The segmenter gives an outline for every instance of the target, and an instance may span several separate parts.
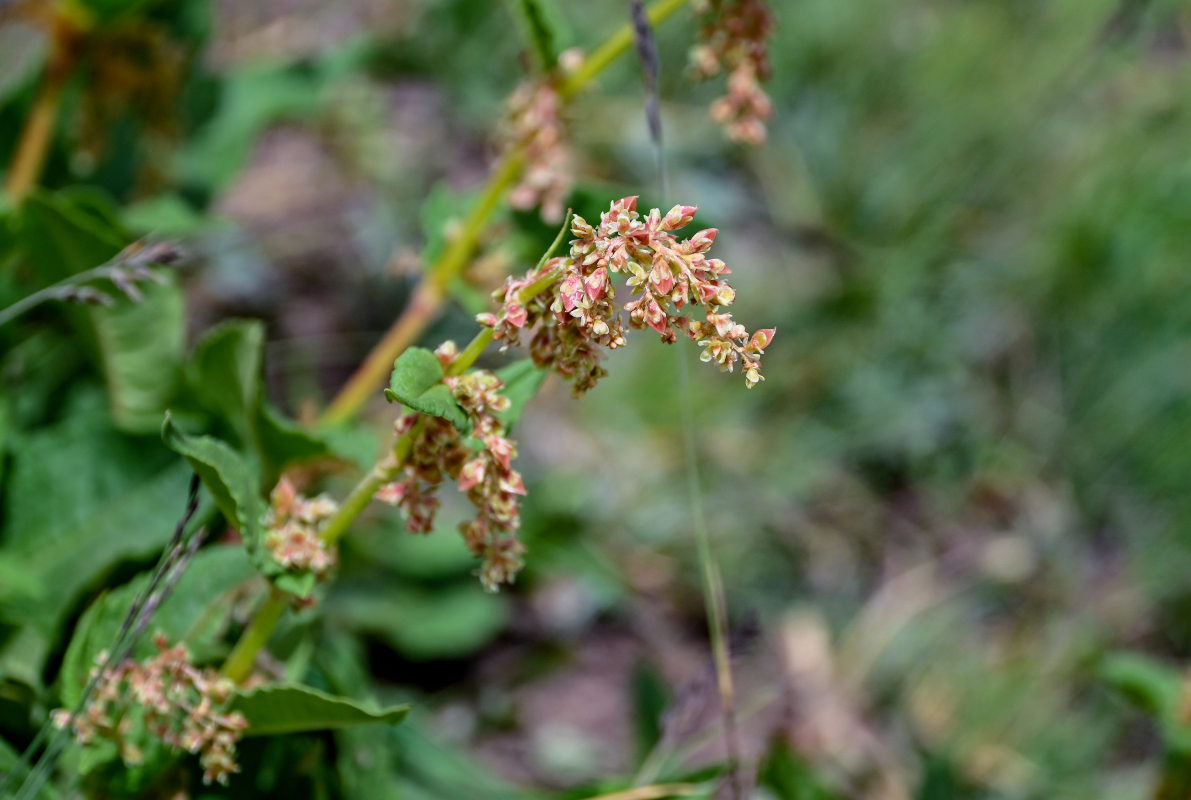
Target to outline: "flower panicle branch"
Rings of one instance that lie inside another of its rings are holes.
[[[563,115],[565,104],[559,88],[564,77],[574,73],[583,62],[583,54],[578,48],[561,53],[556,68],[545,74],[528,79],[517,86],[506,102],[505,115],[501,123],[500,138],[505,155],[520,153],[524,164],[520,177],[510,191],[508,198],[510,206],[520,211],[539,207],[542,220],[557,223],[562,220],[566,199],[571,193],[575,172],[573,154],[570,147]]]
[[[476,317],[504,347],[521,344],[523,334],[529,335],[528,349],[537,366],[548,368],[570,381],[576,395],[591,389],[606,372],[600,364],[604,350],[624,346],[626,327],[655,330],[667,344],[675,342],[681,332],[702,347],[701,360],[715,362],[722,370],[732,371],[739,362],[749,388],[762,380],[761,356],[774,338],[775,329],[764,329],[751,334],[725,310],[735,300],[735,290],[723,277],[732,272],[723,261],[707,256],[719,232],[706,228],[684,239],[675,234],[693,222],[695,206],[677,205],[664,215],[656,208],[643,216],[637,209],[637,197],[627,197],[613,202],[595,226],[577,215],[572,222],[570,255],[552,259],[521,277],[511,277],[493,296],[501,305],[500,313],[483,313]],[[552,291],[524,300],[525,289],[549,273],[560,276]],[[633,299],[618,307],[611,277],[616,273],[624,276]],[[682,313],[687,307],[702,306],[703,319],[696,319]]]
[[[265,542],[266,548],[274,559],[288,570],[309,571],[319,578],[325,577],[337,563],[336,547],[320,535],[321,526],[336,514],[339,508],[337,503],[327,495],[308,498],[300,494],[292,482],[283,476],[270,495],[270,507],[263,522],[267,531]]]
[[[395,427],[398,435],[413,440],[398,479],[381,486],[375,497],[402,509],[409,532],[430,533],[439,505],[436,491],[449,477],[477,508],[475,518],[460,525],[460,531],[473,554],[483,559],[479,574],[483,586],[493,592],[502,584],[512,582],[521,567],[525,546],[516,538],[520,527],[519,498],[527,493],[521,475],[510,465],[517,454],[516,443],[507,437],[507,428],[496,414],[509,410],[510,400],[499,392],[504,383],[488,370],[476,370],[460,375],[448,375],[443,381],[472,424],[471,438],[466,438],[452,423],[444,419],[414,412],[398,418]],[[449,367],[460,355],[453,342],[447,342],[435,352],[444,367]]]
[[[770,67],[767,42],[775,26],[773,14],[763,0],[702,0],[695,8],[701,19],[699,42],[690,51],[690,70],[695,79],[706,80],[727,71],[727,93],[713,102],[709,112],[712,119],[724,126],[727,137],[734,141],[758,145],[767,139],[766,121],[773,115],[773,103],[760,84],[770,77]]]
[[[107,667],[99,679],[96,691],[82,713],[74,716],[66,708],[53,711],[53,722],[60,728],[70,726],[77,742],[83,746],[105,739],[116,745],[125,764],[135,765],[144,762],[145,732],[177,750],[199,754],[204,783],[216,782],[226,784],[230,775],[239,771],[235,757],[236,743],[249,725],[242,713],[226,710],[234,690],[234,682],[210,669],[201,669],[193,666],[188,650],[181,644],[171,645],[160,631],[154,638],[158,654],[141,662],[130,659]],[[104,664],[106,654],[101,653],[96,663]]]

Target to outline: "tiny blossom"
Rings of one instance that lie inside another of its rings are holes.
[[[218,782],[225,785],[230,775],[239,771],[235,758],[236,743],[249,724],[240,712],[224,712],[234,692],[234,684],[211,668],[199,669],[191,664],[189,651],[180,643],[171,647],[163,634],[159,633],[153,638],[159,654],[139,663],[131,659],[106,668],[87,707],[72,719],[67,709],[56,709],[52,716],[56,727],[63,728],[70,724],[77,742],[84,746],[102,738],[116,744],[123,761],[130,766],[143,762],[143,743],[134,741],[135,720],[143,719],[144,730],[174,749],[200,754],[204,783]],[[91,673],[93,678],[108,656],[101,652]]]
[[[551,369],[571,381],[576,395],[590,389],[606,373],[599,364],[604,349],[614,349],[625,344],[622,310],[628,313],[628,327],[655,330],[666,343],[676,342],[680,331],[704,348],[700,359],[714,362],[729,372],[740,362],[749,388],[762,380],[760,357],[774,337],[774,328],[750,333],[724,310],[735,300],[735,291],[722,277],[731,271],[721,260],[706,256],[717,236],[716,229],[704,229],[683,240],[674,234],[694,221],[695,206],[677,205],[664,215],[656,208],[643,217],[636,209],[636,196],[615,201],[595,226],[576,215],[571,228],[573,235],[569,256],[556,258],[520,278],[511,277],[493,296],[503,305],[499,314],[478,314],[477,322],[493,329],[493,337],[505,347],[521,343],[521,332],[533,331],[528,350],[538,366]],[[634,299],[619,308],[610,275],[624,274]],[[527,297],[529,287],[540,282],[548,273],[559,276],[551,291]],[[692,319],[679,313],[688,305],[704,307],[704,320]]]
[[[325,494],[311,499],[302,496],[288,479],[283,477],[271,494],[270,508],[263,521],[268,531],[265,541],[266,547],[275,560],[288,569],[307,570],[322,577],[336,564],[336,554],[318,534],[323,523],[337,512],[339,506]]]
[[[766,43],[774,27],[773,15],[762,0],[704,0],[697,9],[702,18],[699,44],[692,48],[690,59],[691,72],[699,79],[707,79],[727,70],[727,93],[712,104],[709,114],[717,123],[723,124],[730,139],[751,144],[763,144],[767,135],[765,123],[773,114],[772,102],[761,86],[761,82],[768,79],[770,70]]]
[[[483,560],[479,573],[482,584],[490,591],[512,581],[522,565],[523,545],[515,538],[520,526],[518,498],[527,493],[521,475],[510,465],[517,454],[515,442],[507,438],[505,426],[495,414],[508,410],[511,401],[498,391],[504,386],[498,377],[489,371],[477,370],[461,376],[450,376],[443,380],[473,424],[471,439],[479,446],[470,448],[464,437],[448,420],[423,414],[403,415],[394,427],[400,436],[412,432],[414,441],[402,469],[403,477],[380,488],[375,497],[403,509],[408,530],[417,533],[430,533],[439,504],[435,491],[446,478],[452,478],[477,509],[476,517],[459,527],[470,550]],[[450,343],[436,351],[449,364],[458,350]]]
[[[566,199],[571,191],[574,171],[572,158],[561,113],[562,101],[558,91],[557,75],[555,74],[523,83],[517,87],[507,102],[504,122],[502,126],[502,140],[506,151],[520,151],[525,165],[521,177],[509,195],[509,202],[516,209],[524,210],[540,206],[542,219],[556,223],[563,218]],[[560,57],[559,65],[564,71],[573,70],[582,60],[582,55],[576,51],[568,51]]]

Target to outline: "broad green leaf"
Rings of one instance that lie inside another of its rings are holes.
[[[81,390],[70,396],[63,422],[13,437],[9,472],[0,503],[4,510],[2,539],[5,543],[5,563],[38,581],[40,595],[20,597],[19,587],[7,583],[0,592],[0,616],[17,622],[36,622],[53,631],[80,591],[123,560],[144,557],[158,551],[170,537],[184,508],[189,470],[155,439],[126,436],[113,429],[99,392]]]
[[[267,507],[258,489],[260,482],[252,465],[226,442],[210,436],[186,434],[179,430],[168,413],[161,433],[167,445],[185,457],[211,492],[225,518],[239,530],[250,560],[262,574],[268,577],[282,590],[300,597],[308,597],[313,590],[316,580],[310,572],[289,572],[266,551],[264,544],[265,531],[261,523]]]
[[[348,699],[331,695],[309,687],[276,685],[240,692],[233,700],[231,708],[244,714],[249,724],[244,736],[263,736],[311,731],[340,729],[378,722],[394,725],[400,722],[408,712],[408,705],[394,706],[382,709],[373,709]]]
[[[162,437],[168,447],[184,456],[212,494],[222,514],[245,535],[259,527],[259,520],[264,512],[264,503],[257,491],[258,481],[247,461],[227,443],[210,436],[186,434],[178,429],[167,412],[162,428]]]
[[[422,581],[465,576],[476,567],[476,558],[455,530],[439,531],[431,535],[410,535],[393,515],[388,515],[384,522],[359,535],[353,534],[350,542],[352,549],[358,552],[371,563],[393,570],[397,575]]]
[[[132,652],[135,659],[151,656],[156,650],[152,643],[152,633],[162,631],[172,644],[179,642],[186,644],[196,664],[208,663],[223,654],[226,648],[222,641],[229,616],[229,609],[223,598],[255,576],[256,572],[242,548],[232,545],[215,545],[200,550],[186,568],[170,595],[155,612]],[[132,581],[104,594],[87,609],[76,628],[64,658],[60,677],[62,702],[71,706],[77,702],[100,653],[112,647],[122,623],[135,600],[148,584],[151,574],[143,573]]]
[[[106,384],[113,418],[120,428],[134,432],[150,432],[159,424],[161,415],[176,390],[184,343],[183,302],[175,281],[167,279],[166,285],[142,284],[143,299],[136,303],[109,286],[101,287],[116,298],[115,306],[68,310],[68,315],[80,328],[99,365]],[[20,251],[34,268],[41,286],[106,263],[130,241],[106,198],[92,191],[75,190],[49,194],[35,191],[21,205],[17,237]]]
[[[261,322],[237,320],[223,323],[208,331],[196,345],[186,368],[188,390],[201,405],[215,412],[240,439],[245,446],[254,446],[256,442],[256,412],[260,400],[264,330]]]
[[[130,239],[119,227],[111,213],[93,194],[80,192],[60,192],[53,195],[36,190],[22,201],[17,226],[18,244],[23,254],[35,269],[43,286],[74,274],[103,264],[129,243]]]
[[[505,423],[510,432],[524,411],[525,406],[536,393],[547,375],[547,371],[536,368],[531,359],[523,359],[496,371],[496,375],[503,381],[504,387],[500,392],[511,400],[509,409],[496,415]]]
[[[121,219],[129,230],[138,235],[153,235],[163,237],[192,236],[219,228],[220,223],[200,213],[177,193],[167,192],[134,202],[124,207],[121,212]]]
[[[507,597],[484,593],[473,580],[430,590],[421,590],[404,587],[381,590],[353,589],[343,590],[327,599],[327,615],[338,625],[379,636],[404,655],[413,659],[457,658],[474,652],[497,636],[509,620],[509,607]]]
[[[89,308],[88,312],[94,327],[113,418],[119,428],[133,432],[142,433],[156,430],[166,409],[175,395],[184,351],[184,305],[181,293],[172,275],[166,272],[166,284],[149,283],[142,286],[143,299],[135,301],[120,295],[113,306]]]
[[[442,365],[432,351],[414,347],[406,350],[395,362],[389,387],[384,394],[391,401],[398,401],[410,409],[446,419],[454,424],[460,431],[469,432],[470,424],[466,415],[442,380],[444,376]]]
[[[275,471],[291,463],[324,457],[332,453],[333,449],[323,434],[306,430],[266,402],[261,401],[257,422],[259,440],[262,452],[262,460]],[[266,483],[273,482],[267,479]]]
[[[325,456],[331,449],[322,437],[306,431],[268,404],[264,396],[263,370],[264,327],[257,321],[240,320],[223,323],[207,333],[196,346],[186,368],[189,399],[213,414],[222,427],[234,433],[244,452],[250,452],[262,468],[262,482],[265,487],[273,485],[286,465],[292,462]]]

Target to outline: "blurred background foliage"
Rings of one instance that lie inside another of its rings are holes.
[[[670,198],[659,198],[638,64],[625,57],[568,110],[579,165],[573,205],[588,216],[623,194],[696,204],[734,271],[739,319],[751,328],[777,325],[762,386],[746,394],[737,378],[690,370],[705,507],[728,594],[744,753],[761,781],[757,798],[1186,798],[1191,775],[1182,671],[1191,655],[1191,338],[1191,10],[1175,0],[776,0],[770,141],[756,150],[729,145],[705,112],[718,87],[692,85],[683,74],[695,23],[684,13],[658,28]],[[194,256],[171,283],[133,309],[47,309],[0,331],[0,734],[18,752],[51,707],[71,627],[92,599],[153,561],[183,504],[187,472],[156,439],[161,411],[192,378],[130,386],[149,364],[173,364],[201,331],[230,316],[265,320],[268,398],[298,419],[312,419],[405,304],[420,271],[488,172],[503,102],[529,64],[508,4],[477,0],[159,0],[107,16],[79,46],[39,193],[0,210],[0,306],[108,257],[133,235],[179,238]],[[428,539],[405,535],[395,514],[376,509],[345,544],[341,573],[318,615],[296,616],[271,649],[296,676],[339,693],[415,702],[405,726],[252,742],[232,791],[320,796],[438,798],[581,797],[637,781],[676,780],[723,762],[678,428],[682,360],[695,354],[641,338],[609,359],[611,376],[578,402],[549,381],[516,430],[530,494],[523,508],[529,565],[513,590],[489,597],[470,576],[474,564],[449,524]],[[502,212],[444,314],[421,340],[468,339],[483,292],[534,261],[554,232],[534,214]],[[24,2],[0,11],[0,165],[9,163],[52,48]],[[559,46],[592,47],[628,17],[620,0],[555,4]],[[391,416],[378,396],[366,422],[337,434],[347,459],[369,464],[385,440]],[[187,341],[150,335],[185,315]],[[327,485],[341,493],[352,481],[347,469]]]

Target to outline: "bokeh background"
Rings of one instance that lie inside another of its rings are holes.
[[[1187,798],[1189,776],[1181,675],[1191,648],[1191,10],[1177,0],[775,0],[769,141],[758,148],[728,143],[706,109],[722,87],[692,83],[684,71],[696,24],[686,10],[657,29],[669,197],[660,196],[639,63],[625,56],[567,110],[578,165],[573,205],[590,216],[618,196],[641,193],[643,205],[695,204],[734,273],[737,318],[750,328],[777,327],[759,388],[698,363],[695,349],[639,335],[609,359],[610,377],[579,401],[549,380],[516,431],[530,494],[523,508],[528,567],[511,591],[484,595],[451,523],[465,512],[448,504],[443,531],[422,540],[403,533],[397,516],[377,508],[345,546],[342,572],[325,602],[321,641],[361,691],[417,704],[410,723],[390,731],[312,740],[309,773],[294,777],[266,751],[255,768],[261,792],[294,782],[302,796],[449,798],[575,797],[608,778],[675,779],[724,760],[686,474],[682,405],[689,392],[703,505],[726,589],[742,746],[759,798]],[[487,0],[181,0],[159,3],[95,52],[87,80],[71,85],[43,183],[50,190],[82,184],[108,196],[131,232],[181,240],[195,257],[181,271],[191,337],[228,316],[266,320],[271,399],[301,419],[315,415],[404,306],[422,268],[419,254],[449,227],[493,163],[503,102],[527,71],[508,5]],[[85,406],[89,367],[46,335],[31,344],[6,338],[7,496],[38,484],[21,463],[21,444],[38,435],[77,441],[69,393]],[[467,340],[482,292],[532,263],[554,231],[533,212],[504,213],[490,231],[449,308],[420,341]],[[46,43],[33,25],[0,18],[0,164],[7,162],[34,93]],[[621,0],[555,3],[563,45],[590,48],[628,18]],[[4,736],[20,744],[34,720],[20,705],[22,640],[4,628]],[[379,396],[350,444],[367,461],[384,442],[392,413]],[[91,590],[128,578],[118,564]],[[53,680],[52,657],[34,678]]]

